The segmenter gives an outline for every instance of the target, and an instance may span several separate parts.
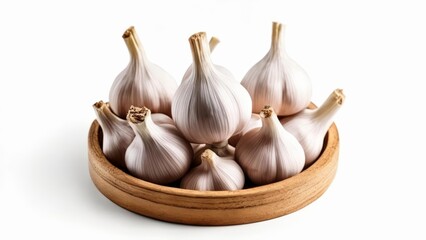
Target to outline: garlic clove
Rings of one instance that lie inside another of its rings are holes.
[[[109,104],[102,101],[97,101],[93,106],[96,116],[98,122],[101,127],[103,135],[102,146],[102,150],[108,160],[115,166],[123,170],[127,169],[126,168],[124,158],[126,150],[132,141],[135,135],[133,131],[126,120],[121,119],[112,112],[110,108]]]
[[[244,128],[241,132],[231,137],[228,141],[231,146],[236,146],[241,137],[242,136],[249,131],[255,128],[259,128],[262,126],[262,122],[259,114],[257,114],[253,113],[249,122]]]
[[[165,71],[157,65],[149,61],[141,44],[134,27],[129,27],[122,36],[128,48],[131,57],[128,65],[116,78],[111,87],[109,96],[111,108],[116,115],[125,120],[128,110],[131,105],[146,106],[156,113],[163,113],[171,116],[171,100],[177,88],[177,82]]]
[[[152,119],[151,112],[147,107],[140,108],[131,106],[127,116],[127,120],[135,133],[135,138],[129,146],[125,154],[125,163],[130,173],[134,176],[147,181],[158,184],[168,184],[178,180],[187,172],[190,166],[193,155],[192,149],[190,143],[185,140],[180,134],[176,128],[172,128],[170,124],[156,124]]]
[[[323,104],[319,108],[313,109],[306,109],[292,116],[287,117],[280,120],[285,129],[297,138],[304,150],[306,159],[305,167],[310,166],[318,158],[321,153],[326,133],[333,123],[334,117],[341,107],[345,100],[345,96],[342,89],[335,89],[329,96]]]
[[[205,33],[198,33],[191,36],[189,39],[193,55],[192,73],[187,80],[182,81],[172,101],[172,115],[177,127],[182,133],[186,139],[193,143],[214,144],[220,143],[226,140],[243,129],[249,120],[251,115],[251,99],[247,91],[235,80],[215,66],[211,61]]]
[[[181,182],[181,187],[183,188],[204,191],[236,190],[243,189],[245,181],[244,174],[240,166],[231,158],[224,158],[217,156],[211,149],[206,149],[201,155],[201,164],[194,168],[187,174],[183,178]]]
[[[237,161],[252,182],[259,185],[268,184],[288,178],[297,174],[302,171],[305,161],[304,151],[302,147],[295,137],[285,130],[280,123],[276,114],[270,106],[266,106],[260,113],[262,121],[262,127],[253,129],[242,136],[235,149],[235,156]]]
[[[276,111],[276,115],[285,116],[295,114],[308,106],[311,100],[312,92],[312,84],[306,72],[293,60],[287,54],[282,43],[282,31],[283,25],[274,21],[272,29],[272,36],[271,47],[267,54],[246,73],[241,83],[248,91],[253,101],[253,112],[260,112],[266,103],[270,104]]]

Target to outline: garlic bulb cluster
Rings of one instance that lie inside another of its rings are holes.
[[[283,46],[281,37],[282,33],[282,24],[274,22],[272,29],[272,41],[270,49],[267,54],[246,73],[241,83],[248,91],[253,101],[253,112],[257,113],[262,110],[264,105],[268,104],[274,108],[278,116],[285,116],[294,114],[302,110],[308,106],[311,100],[312,90],[312,84],[306,72],[293,60],[288,56]]]
[[[318,109],[306,109],[311,102],[312,85],[307,73],[287,55],[282,42],[283,24],[274,22],[272,26],[272,42],[268,53],[248,71],[240,83],[227,68],[213,63],[211,53],[219,42],[214,36],[208,44],[205,32],[194,33],[189,39],[193,62],[185,72],[179,85],[168,73],[148,60],[133,26],[129,28],[122,35],[130,54],[130,63],[116,78],[111,86],[108,104],[100,101],[93,105],[97,119],[103,131],[102,149],[107,159],[114,165],[140,179],[161,185],[178,184],[183,188],[203,191],[220,190],[236,190],[244,188],[246,177],[255,185],[262,185],[284,180],[297,174],[314,162],[321,153],[325,136],[333,121],[333,117],[340,108],[345,98],[341,89],[336,89]]]
[[[327,99],[319,108],[313,109],[306,109],[293,116],[287,117],[280,120],[285,129],[297,138],[297,139],[304,149],[306,160],[305,166],[307,167],[311,165],[319,156],[323,147],[324,139],[327,132],[333,122],[334,117],[341,107],[345,99],[345,96],[342,89],[336,89],[331,93]]]
[[[115,166],[123,170],[126,168],[124,159],[125,153],[127,148],[133,140],[135,135],[133,131],[126,120],[124,120],[115,115],[111,110],[109,104],[102,101],[97,101],[93,106],[97,120],[102,129],[103,134],[102,149],[103,152],[110,162]]]
[[[182,133],[186,139],[193,143],[210,144],[217,144],[227,140],[233,135],[241,131],[245,126],[249,120],[251,115],[251,100],[250,96],[244,87],[220,68],[213,64],[210,57],[210,53],[205,33],[201,32],[191,36],[189,39],[193,57],[192,71],[187,79],[183,79],[179,87],[176,92],[172,102],[172,115],[177,127]]]
[[[283,180],[297,174],[302,171],[305,163],[305,155],[302,147],[295,137],[284,129],[271,106],[266,106],[261,110],[260,114],[262,121],[262,127],[253,129],[242,136],[236,147],[235,156],[237,161],[253,183],[261,185]]]
[[[174,126],[168,123],[156,124],[151,117],[151,112],[147,107],[140,108],[132,106],[128,112],[127,119],[136,136],[127,149],[125,156],[125,162],[127,167],[131,174],[139,178],[153,183],[162,184],[168,184],[178,180],[187,172],[190,166],[193,155],[191,145],[181,135]]]
[[[244,174],[240,166],[230,157],[219,157],[214,152],[209,149],[205,149],[201,155],[201,164],[194,168],[182,179],[181,184],[182,188],[205,191],[222,190],[238,190],[244,188],[245,179]]]
[[[177,83],[170,75],[157,65],[149,61],[146,55],[134,28],[135,27],[129,27],[122,36],[128,48],[130,55],[130,61],[128,65],[116,78],[110,90],[109,101],[113,112],[124,120],[131,105],[140,106],[145,106],[155,113],[163,113],[171,116],[171,100],[177,88]]]

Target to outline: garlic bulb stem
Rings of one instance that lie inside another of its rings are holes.
[[[151,117],[145,117],[149,114],[150,116],[151,114],[149,109],[145,107],[139,108],[131,107],[128,113],[128,114],[127,118],[129,122],[134,123],[130,126],[142,136],[144,136],[148,138],[151,138],[150,131],[159,131],[159,130],[156,124],[154,124]],[[147,126],[151,126],[148,129]]]
[[[262,129],[264,129],[264,133],[266,137],[267,136],[271,138],[275,138],[281,133],[278,131],[276,131],[276,126],[281,124],[279,121],[278,117],[273,117],[274,112],[271,106],[266,105],[262,111],[261,109],[260,116],[262,120],[262,126],[266,126]]]
[[[140,58],[139,57],[139,49],[135,39],[134,36],[130,30],[126,30],[122,37],[124,37],[123,38],[125,42],[129,52],[131,56],[132,57],[136,59]]]
[[[119,118],[111,112],[108,108],[109,108],[109,104],[102,101],[99,101],[94,104],[93,103],[93,107],[98,116],[102,117],[102,121],[98,121],[102,129],[103,133],[110,133],[117,130],[118,129],[114,129],[119,125],[128,126],[128,122],[124,120]]]
[[[213,158],[214,152],[209,150],[204,151],[201,155],[201,159],[203,163],[204,162],[207,163],[210,168],[211,166],[211,168],[215,166],[215,164]]]
[[[280,50],[282,39],[281,41],[282,24],[281,24],[277,22],[273,22],[272,29],[271,47],[274,51],[274,53],[276,53],[280,54]]]
[[[313,114],[313,121],[317,121],[323,125],[328,126],[328,127],[332,124],[334,116],[339,110],[345,99],[345,96],[342,89],[336,89],[318,109],[314,110],[315,114]],[[328,132],[328,128],[327,129]]]
[[[217,155],[220,157],[229,157],[234,158],[235,151],[234,147],[228,144],[228,141],[224,141],[219,144],[201,144],[197,146],[194,150],[194,154],[193,165],[198,165],[202,162],[201,159],[201,154],[207,149],[212,151]]]
[[[193,73],[197,75],[200,71],[204,74],[210,74],[211,71],[214,71],[212,67],[213,65],[212,60],[211,62],[210,52],[203,50],[208,48],[210,47],[206,45],[206,41],[204,41],[205,37],[205,33],[203,32],[198,32],[200,33],[193,34],[189,39],[192,54],[193,58]],[[195,79],[203,79],[201,78],[195,77],[197,78]]]
[[[341,107],[345,100],[345,96],[342,89],[337,89],[333,91],[322,105],[316,109],[308,111],[306,108],[306,112],[311,112],[311,122],[316,123],[317,134],[324,137],[333,122],[335,114],[339,111]]]
[[[210,42],[209,40],[209,45],[210,53],[213,52],[213,51],[219,43],[220,42],[218,38],[214,37],[211,37]],[[182,79],[184,80],[188,79],[194,69],[192,64],[191,66],[189,66],[184,75]],[[231,76],[233,75],[226,69],[220,66],[216,65],[215,67],[219,68],[222,71]]]
[[[123,33],[122,37],[125,42],[131,56],[131,58],[133,58],[140,61],[147,58],[143,49],[143,47],[133,26],[131,26]]]
[[[143,46],[142,45],[139,37],[136,31],[134,26],[130,26],[125,32],[123,35],[124,36],[128,34],[131,34],[133,37],[135,41],[138,48],[142,50],[143,50]]]

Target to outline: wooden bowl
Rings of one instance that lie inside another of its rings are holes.
[[[326,190],[331,183],[335,175],[338,163],[339,141],[338,130],[333,123],[324,141],[323,153],[315,163],[297,175],[282,181],[271,184],[235,191],[199,191],[159,185],[138,179],[115,167],[108,161],[102,152],[101,145],[102,132],[96,120],[92,123],[89,131],[88,140],[89,169],[92,180],[101,193],[118,205],[133,212],[149,217],[170,222],[197,225],[228,225],[249,223],[261,221],[278,217],[297,211],[319,198]]]

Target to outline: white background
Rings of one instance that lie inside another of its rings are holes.
[[[254,1],[115,1],[38,1],[0,1],[0,239],[42,238],[47,239],[72,239],[86,237],[113,239],[262,239],[274,236],[284,239],[366,239],[393,237],[397,239],[425,239],[425,161],[425,126],[426,36],[426,10],[421,1]],[[347,100],[335,119],[341,137],[341,151],[337,176],[327,192],[312,204],[293,214],[260,223],[223,227],[197,227],[166,223],[134,214],[115,205],[96,190],[88,174],[87,137],[89,127],[95,116],[91,105],[97,100],[108,100],[109,88],[117,74],[128,64],[129,56],[121,35],[130,24],[135,26],[150,59],[171,73],[179,81],[191,61],[188,36],[202,30],[221,39],[213,57],[215,63],[225,66],[240,80],[247,70],[265,54],[269,47],[272,20],[286,24],[285,37],[287,51],[311,76],[314,86],[313,102],[320,104],[334,88],[344,88]]]

